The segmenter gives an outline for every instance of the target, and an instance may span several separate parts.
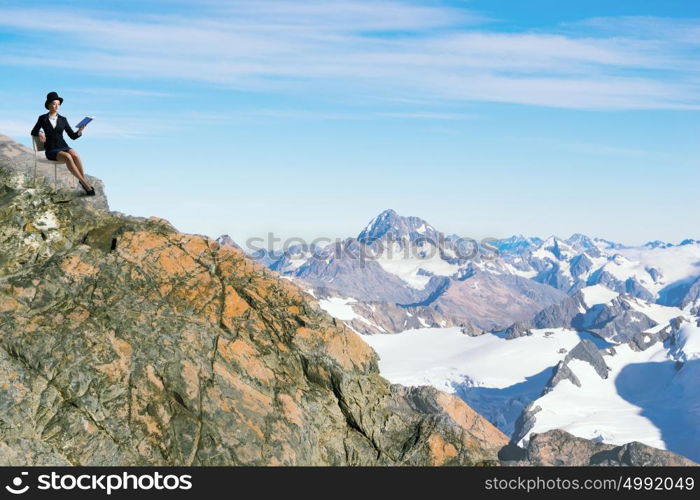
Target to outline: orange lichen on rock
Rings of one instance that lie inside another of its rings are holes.
[[[83,323],[89,316],[89,311],[83,308],[78,307],[70,312],[67,316],[67,318],[72,324],[79,323]]]
[[[135,232],[127,232],[122,235],[117,250],[122,256],[128,260],[137,264],[143,262],[144,259],[157,248],[160,248],[170,243],[165,236],[146,231],[139,231]]]
[[[80,254],[72,254],[62,261],[59,268],[67,275],[73,278],[81,278],[94,276],[99,272],[98,268],[84,261]]]
[[[224,380],[238,395],[237,401],[240,401],[240,406],[255,414],[262,415],[268,415],[273,411],[272,398],[247,384],[242,380],[238,374],[230,371],[221,362],[214,362],[214,372]]]
[[[161,392],[164,388],[162,380],[158,377],[153,366],[148,364],[146,367],[146,372],[148,380]]]
[[[201,258],[206,255],[207,258],[212,249],[212,245],[218,245],[214,242],[201,236],[179,234],[176,236],[179,244],[186,253],[197,259]]]
[[[178,276],[194,272],[198,265],[194,259],[177,246],[169,246],[159,250],[157,260],[159,265],[166,275]]]
[[[302,411],[298,405],[295,402],[292,397],[286,394],[278,394],[277,397],[282,405],[282,408],[284,416],[287,420],[301,427],[303,426]]]
[[[233,324],[232,320],[241,317],[244,312],[251,308],[247,303],[236,291],[231,285],[225,285],[225,292],[224,307],[222,313],[222,321],[227,328],[232,328]]]
[[[248,376],[260,380],[265,383],[270,382],[274,377],[274,372],[265,366],[260,359],[260,353],[250,344],[242,339],[238,339],[233,342],[223,338],[219,338],[217,346],[219,354],[228,362],[236,363]]]
[[[36,288],[32,287],[25,287],[11,286],[11,296],[21,299],[32,300],[36,294]]]
[[[18,309],[25,308],[25,306],[12,297],[3,294],[0,298],[0,312],[6,312],[15,311]]]
[[[450,443],[446,443],[440,434],[434,433],[429,436],[427,441],[431,456],[432,464],[437,466],[442,465],[458,455],[457,449]]]
[[[356,334],[346,329],[330,327],[320,328],[315,330],[300,326],[296,331],[293,342],[303,350],[316,348],[324,350],[326,354],[334,359],[345,369],[351,369],[355,368],[364,369],[368,363],[376,360],[376,355],[372,348],[367,344]]]

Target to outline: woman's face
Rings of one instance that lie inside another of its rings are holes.
[[[60,101],[58,100],[54,100],[49,103],[49,111],[52,113],[57,113],[60,107]]]

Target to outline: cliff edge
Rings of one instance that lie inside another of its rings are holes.
[[[426,387],[407,388],[390,384],[379,375],[376,354],[354,333],[320,309],[308,295],[231,247],[223,247],[206,237],[178,233],[167,221],[126,216],[108,210],[102,184],[95,180],[99,196],[86,198],[67,181],[52,187],[53,166],[33,183],[27,149],[4,137],[0,138],[0,465],[454,465],[497,464],[497,453],[509,439],[457,397]]]

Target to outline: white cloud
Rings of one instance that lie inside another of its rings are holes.
[[[501,33],[473,27],[485,19],[461,9],[394,1],[371,2],[355,0],[300,2],[277,0],[270,2],[205,2],[196,15],[150,15],[130,20],[128,13],[62,10],[48,17],[40,10],[18,8],[3,10],[0,25],[32,34],[36,42],[8,45],[0,56],[0,64],[63,67],[89,73],[133,78],[179,79],[245,89],[272,91],[344,93],[370,89],[377,95],[393,99],[492,101],[570,108],[616,109],[698,109],[700,99],[699,65],[687,46],[696,39],[700,24],[690,21],[621,18],[622,37],[613,32],[615,20],[596,19],[574,25],[576,30],[607,30],[599,36],[552,33]],[[45,39],[58,48],[52,58],[45,58]],[[632,27],[641,25],[644,36],[635,36]]]

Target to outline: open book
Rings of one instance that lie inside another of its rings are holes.
[[[79,128],[85,126],[89,123],[95,118],[93,117],[85,117],[84,119],[79,122],[76,126],[76,128]]]

